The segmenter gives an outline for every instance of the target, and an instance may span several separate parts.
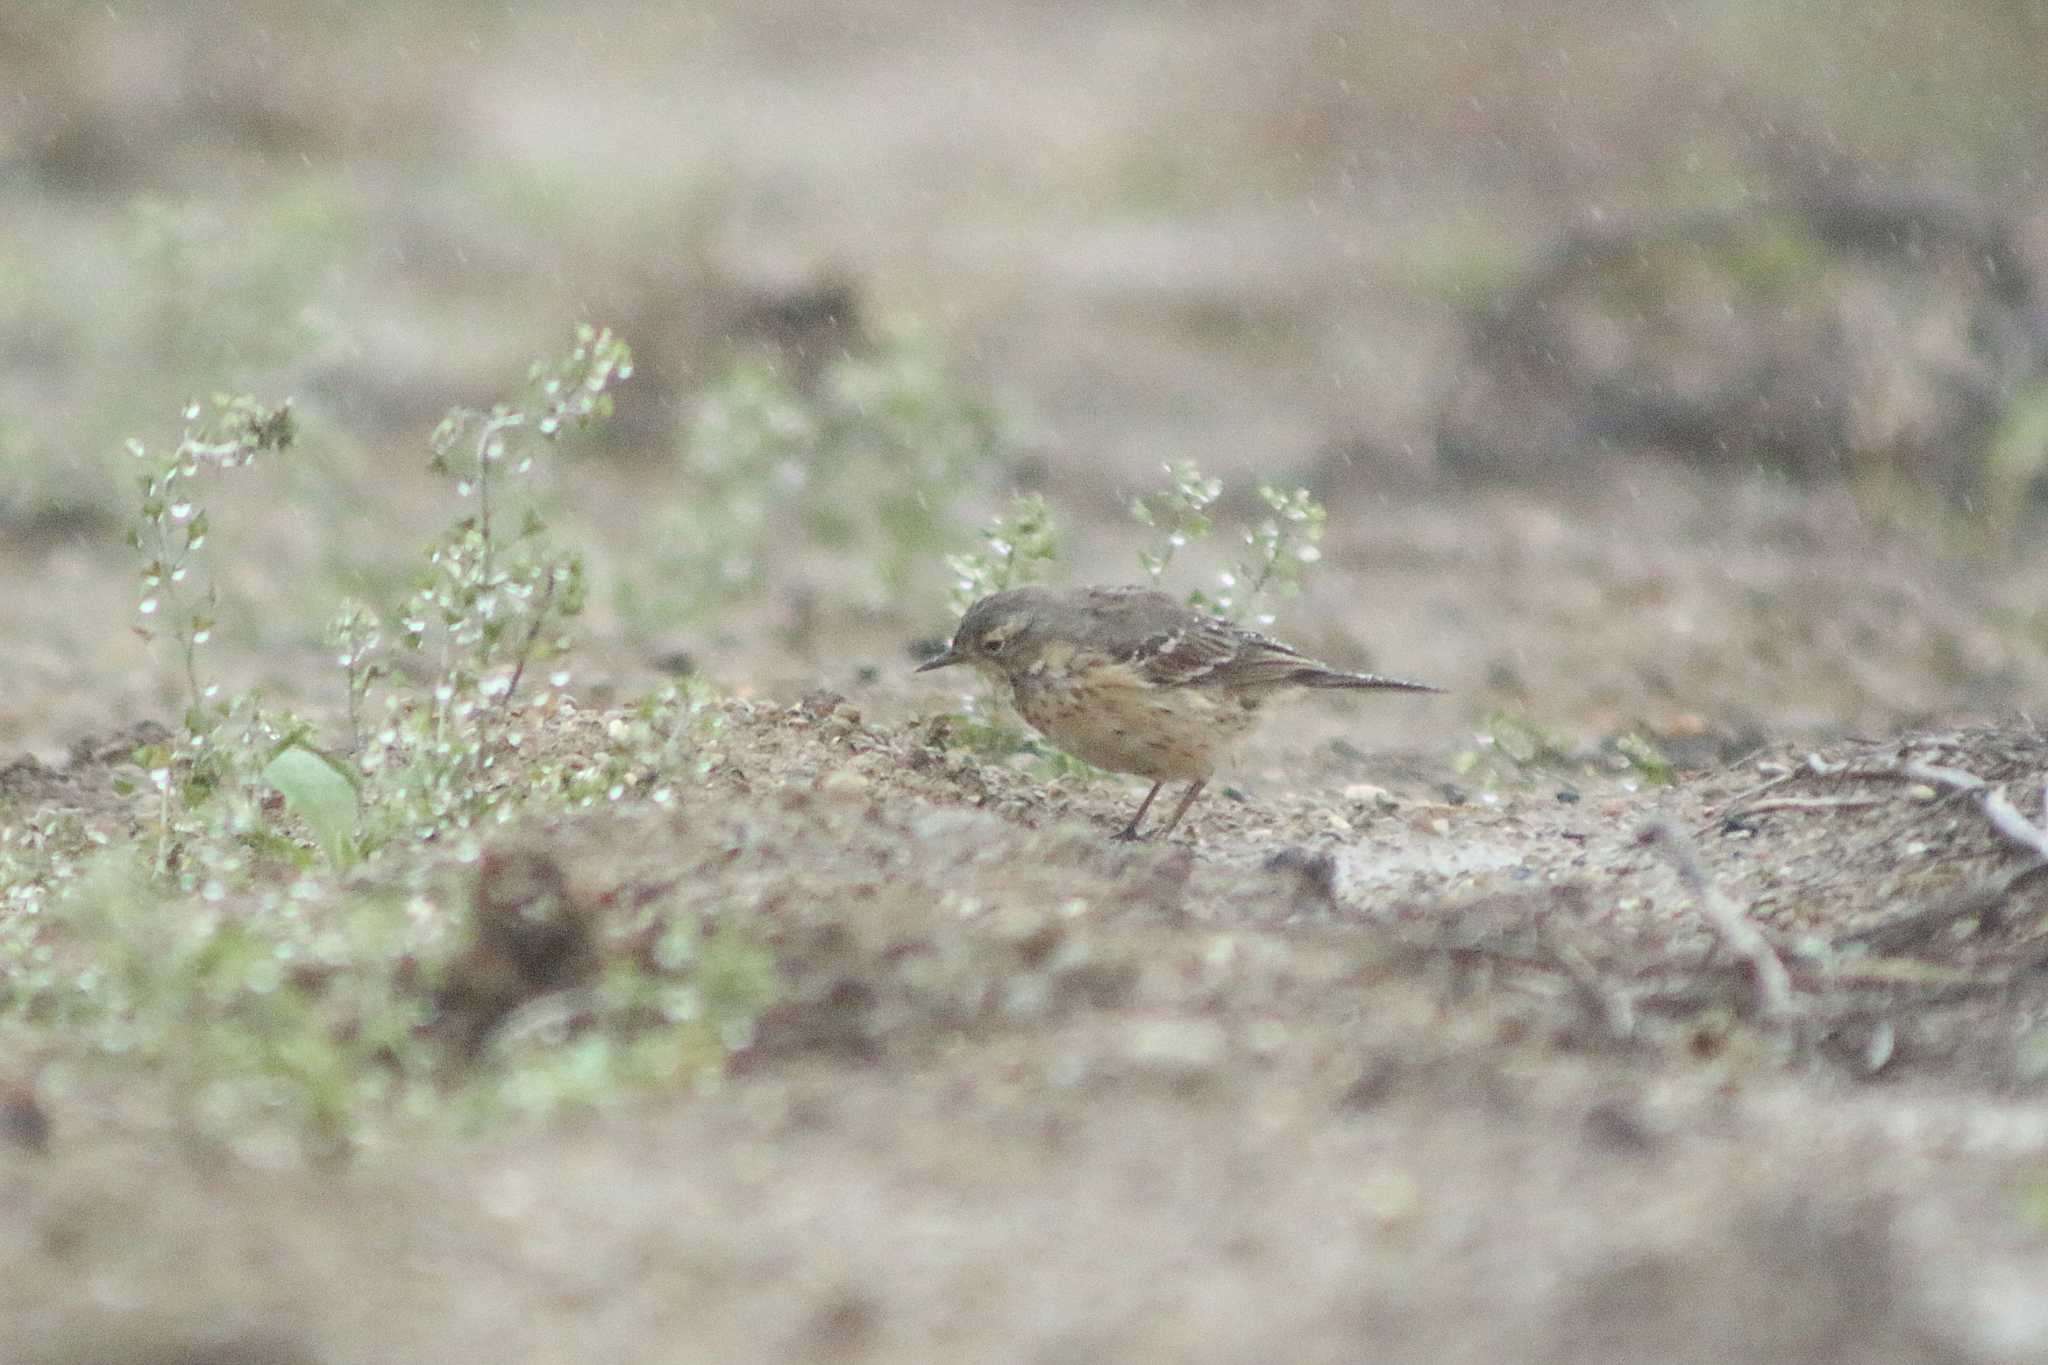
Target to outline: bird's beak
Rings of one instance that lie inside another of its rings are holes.
[[[949,646],[944,652],[920,664],[914,671],[920,673],[959,664],[966,661],[955,646]]]

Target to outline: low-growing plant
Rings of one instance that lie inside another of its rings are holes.
[[[350,598],[344,600],[329,624],[325,637],[326,643],[336,650],[335,663],[343,671],[350,754],[359,753],[363,747],[366,704],[372,687],[383,675],[382,648],[384,643],[383,624],[376,612],[365,604]]]
[[[435,841],[464,861],[481,845],[477,826],[639,796],[663,806],[707,771],[723,712],[703,686],[674,687],[587,727],[556,704],[569,626],[582,602],[581,560],[549,537],[531,481],[535,459],[568,430],[606,415],[611,387],[631,373],[630,353],[608,331],[583,327],[565,356],[535,365],[523,393],[486,411],[456,411],[436,434],[433,467],[451,478],[465,510],[434,543],[394,639],[370,607],[343,602],[328,627],[346,698],[347,740],[330,752],[311,725],[245,692],[224,694],[203,668],[218,598],[204,567],[210,536],[201,477],[289,444],[290,412],[238,397],[191,407],[178,447],[165,456],[131,445],[144,470],[133,542],[143,558],[140,618],[152,636],[173,646],[188,696],[184,727],[135,751],[143,777],[120,788],[145,803],[141,841],[42,812],[1,828],[0,1011],[32,1026],[67,1025],[92,1055],[139,1066],[163,1079],[195,1136],[295,1140],[314,1152],[353,1152],[385,1130],[603,1098],[637,1082],[705,1074],[745,1041],[773,989],[773,958],[733,922],[710,928],[680,909],[669,915],[654,956],[620,953],[557,1047],[533,1046],[559,1031],[527,1029],[474,1070],[432,1041],[434,963],[447,955],[450,916],[419,913],[451,898],[435,860],[376,871],[368,889],[343,889],[326,877],[414,842]],[[544,725],[551,742],[527,742]]]
[[[167,899],[159,879],[134,849],[114,847],[91,859],[36,926],[32,972],[9,975],[5,996],[8,1013],[81,1041],[92,1056],[159,1079],[187,1135],[200,1142],[295,1143],[321,1156],[340,1155],[357,1141],[374,1108],[397,1109],[395,1092],[427,1086],[433,1059],[418,1038],[423,1006],[390,969],[413,952],[421,932],[399,904],[368,899],[315,921],[292,894],[264,896],[252,907],[228,911],[217,894]],[[12,922],[5,928],[11,957],[26,926]]]
[[[1260,625],[1272,625],[1275,614],[1262,608],[1261,603],[1269,594],[1287,598],[1300,594],[1304,570],[1321,559],[1320,543],[1327,510],[1303,487],[1286,493],[1268,484],[1259,484],[1257,492],[1272,514],[1242,532],[1245,555],[1220,576],[1220,587],[1209,603],[1221,615],[1247,618]]]
[[[1672,785],[1676,780],[1676,773],[1672,762],[1648,735],[1632,730],[1613,735],[1607,746],[1626,769],[1645,782],[1661,786]]]
[[[622,587],[622,608],[631,616],[656,625],[696,621],[761,589],[772,569],[799,556],[824,555],[852,570],[851,584],[874,600],[899,596],[911,585],[918,567],[958,538],[956,504],[1010,445],[995,414],[954,379],[934,346],[926,338],[901,334],[868,353],[846,355],[826,367],[819,384],[801,389],[763,361],[741,359],[715,378],[700,395],[684,436],[679,467],[689,493],[675,500],[661,542],[670,548],[656,559],[649,574]]]
[[[1472,745],[1454,757],[1452,767],[1458,774],[1490,786],[1512,786],[1549,776],[1633,775],[1637,780],[1666,786],[1676,779],[1672,764],[1652,740],[1636,729],[1616,732],[1594,746],[1582,744],[1521,714],[1499,711],[1490,717]]]
[[[1474,745],[1460,754],[1452,766],[1462,775],[1477,775],[1494,779],[1541,769],[1561,771],[1574,769],[1579,759],[1578,749],[1569,737],[1518,713],[1496,712],[1488,717],[1484,729],[1476,735]]]
[[[465,1105],[470,1122],[488,1122],[502,1112],[537,1114],[612,1103],[650,1086],[670,1086],[717,1074],[731,1054],[752,1044],[758,1019],[776,995],[775,959],[742,922],[722,922],[714,932],[697,920],[682,916],[660,926],[644,962],[615,955],[595,987],[551,1008],[514,1020],[493,1043],[490,1053],[499,1066],[486,1085],[471,1086]]]
[[[203,857],[181,860],[177,873],[191,884],[212,880],[224,866],[239,868],[246,844],[259,841],[266,826],[253,793],[261,766],[305,732],[304,725],[288,715],[269,716],[252,695],[222,699],[217,684],[202,681],[199,657],[213,635],[219,590],[202,570],[211,522],[202,499],[204,476],[247,466],[263,453],[287,450],[296,435],[289,404],[271,407],[244,396],[215,398],[186,406],[183,436],[169,452],[156,455],[140,440],[128,441],[129,455],[141,465],[138,514],[128,539],[143,561],[139,572],[138,631],[146,640],[166,636],[175,644],[188,694],[182,730],[136,755],[155,791],[156,867],[160,875],[172,875],[174,856],[189,835],[201,833],[189,813],[211,803],[216,807],[208,828],[220,837],[203,843]]]
[[[946,562],[954,577],[950,597],[956,612],[961,613],[985,595],[1038,581],[1058,556],[1058,537],[1042,494],[1014,496],[1009,512],[988,522],[978,533],[980,548],[947,556]]]
[[[119,846],[92,852],[38,914],[0,920],[0,1012],[20,1023],[61,1034],[72,1045],[66,1065],[105,1063],[161,1087],[185,1136],[197,1146],[298,1150],[319,1159],[343,1159],[411,1134],[447,1133],[567,1107],[611,1102],[645,1087],[684,1084],[716,1073],[731,1053],[751,1043],[756,1022],[775,994],[774,958],[742,921],[721,918],[715,928],[694,914],[657,903],[608,934],[598,986],[542,1001],[503,1028],[480,1067],[452,1063],[437,1036],[429,983],[451,948],[457,917],[420,910],[467,894],[467,886],[419,864],[401,881],[339,895],[307,881],[230,898],[208,893],[169,896],[140,850]]]
[[[1164,490],[1130,500],[1130,515],[1142,526],[1150,526],[1159,532],[1159,541],[1139,553],[1139,563],[1156,588],[1177,554],[1215,529],[1207,513],[1223,495],[1223,479],[1210,479],[1190,460],[1182,460],[1176,465],[1163,465],[1168,483]]]
[[[137,441],[129,449],[145,466],[138,524],[130,539],[144,557],[138,610],[146,629],[176,642],[190,695],[183,735],[137,756],[156,791],[157,869],[190,885],[246,870],[249,852],[292,854],[296,844],[275,835],[268,801],[280,796],[334,865],[345,867],[395,833],[465,826],[499,799],[504,784],[483,780],[499,752],[520,742],[513,704],[528,670],[555,662],[568,647],[566,625],[583,606],[581,558],[554,545],[532,497],[516,498],[538,452],[569,430],[607,416],[612,386],[631,375],[631,352],[607,330],[584,326],[564,356],[534,364],[523,394],[486,412],[458,408],[436,431],[432,464],[473,507],[436,540],[402,622],[405,642],[429,667],[405,673],[403,693],[393,693],[375,743],[364,744],[364,712],[374,684],[392,681],[396,667],[381,649],[382,626],[368,609],[345,604],[330,628],[344,675],[354,769],[328,758],[306,722],[265,707],[253,693],[220,699],[217,686],[202,681],[197,660],[213,629],[218,593],[194,573],[211,528],[195,482],[206,471],[244,466],[263,451],[283,449],[293,437],[289,406],[267,408],[246,397],[189,407],[185,435],[169,455],[155,456]],[[349,783],[346,801],[333,777]]]
[[[1292,597],[1300,592],[1304,570],[1320,559],[1320,542],[1327,511],[1305,487],[1286,491],[1262,482],[1256,490],[1271,514],[1241,531],[1242,554],[1218,575],[1214,591],[1195,589],[1188,594],[1190,604],[1231,619],[1271,625],[1275,617],[1261,605],[1268,596]],[[1138,552],[1141,566],[1156,586],[1179,552],[1214,532],[1211,510],[1223,495],[1222,481],[1204,475],[1192,460],[1164,464],[1168,488],[1132,501],[1133,518],[1158,532],[1154,544]]]
[[[475,504],[475,512],[457,519],[429,551],[429,572],[412,596],[402,626],[408,646],[435,650],[434,722],[438,729],[480,727],[489,713],[508,710],[529,667],[556,659],[568,651],[567,625],[585,605],[582,556],[554,545],[536,500],[529,495],[510,508],[500,506],[533,472],[536,453],[569,431],[606,419],[612,411],[611,388],[632,375],[631,351],[609,331],[583,325],[565,356],[533,364],[523,396],[488,410],[455,409],[434,432],[432,470],[453,480],[458,496]]]
[[[212,708],[218,688],[201,684],[197,660],[214,629],[218,592],[211,579],[193,577],[209,537],[210,521],[201,499],[201,476],[247,466],[263,453],[287,450],[296,435],[289,404],[267,407],[246,396],[216,396],[207,403],[190,403],[184,411],[185,428],[179,441],[169,453],[155,454],[140,440],[130,439],[126,449],[141,468],[139,513],[128,542],[142,557],[137,629],[146,640],[167,632],[178,647],[188,690],[187,731],[195,736],[207,733],[218,719]]]
[[[1162,465],[1169,481],[1167,489],[1134,499],[1131,508],[1134,520],[1159,532],[1155,545],[1138,551],[1140,564],[1154,585],[1159,585],[1177,553],[1193,542],[1207,537],[1213,529],[1210,510],[1223,494],[1222,481],[1203,475],[1192,460]]]

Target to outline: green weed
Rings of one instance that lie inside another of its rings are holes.
[[[686,493],[675,498],[659,540],[669,547],[648,573],[622,586],[622,610],[651,626],[693,623],[761,590],[773,570],[816,556],[849,570],[852,589],[874,601],[897,598],[914,584],[919,568],[959,538],[957,503],[1007,451],[1010,442],[992,411],[955,381],[930,341],[910,334],[888,341],[872,354],[847,355],[828,366],[816,387],[801,390],[774,368],[757,361],[738,361],[699,395],[679,460]]]
[[[978,533],[981,548],[947,556],[946,562],[953,575],[951,598],[956,613],[963,613],[972,603],[989,594],[1040,580],[1047,568],[1058,559],[1058,537],[1042,495],[1016,495],[1009,512],[988,522]]]
[[[1285,492],[1262,482],[1256,490],[1271,515],[1241,529],[1241,555],[1218,574],[1214,590],[1193,589],[1187,594],[1190,604],[1226,618],[1270,626],[1276,617],[1262,606],[1269,596],[1292,597],[1300,592],[1305,570],[1320,559],[1320,543],[1327,511],[1304,487]],[[1133,518],[1158,533],[1152,546],[1139,551],[1140,566],[1157,585],[1179,552],[1214,532],[1211,510],[1223,495],[1222,481],[1204,475],[1191,460],[1163,465],[1169,483],[1165,490],[1133,500]]]
[[[195,1143],[290,1144],[316,1156],[348,1156],[406,1132],[608,1099],[634,1086],[708,1075],[744,1043],[773,993],[774,959],[739,925],[668,911],[652,956],[608,948],[601,988],[571,1003],[539,1001],[494,1041],[481,1068],[451,1057],[435,1036],[435,981],[455,951],[453,903],[470,893],[435,868],[475,859],[484,827],[636,797],[664,806],[706,771],[721,712],[703,688],[671,688],[561,744],[539,740],[576,722],[555,705],[584,584],[580,558],[551,538],[531,486],[535,462],[567,432],[608,414],[611,388],[631,374],[630,352],[607,331],[582,327],[563,356],[536,364],[520,394],[485,411],[455,411],[435,435],[432,466],[449,478],[463,511],[430,547],[394,637],[369,607],[343,602],[328,627],[346,698],[346,744],[328,749],[312,725],[247,693],[224,695],[203,668],[219,597],[205,568],[210,537],[203,478],[291,444],[290,410],[235,397],[189,408],[181,441],[164,456],[130,443],[143,472],[132,542],[142,559],[138,616],[146,633],[172,647],[189,696],[183,727],[135,751],[141,776],[116,785],[135,802],[131,830],[49,810],[7,815],[0,840],[0,1013],[50,1039],[61,1054],[158,1080]]]

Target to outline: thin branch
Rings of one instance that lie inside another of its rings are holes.
[[[1819,778],[1913,782],[1974,799],[1995,831],[2011,843],[2032,854],[2037,862],[2048,863],[2048,783],[2043,784],[2044,825],[2037,825],[2027,819],[2008,798],[2004,784],[1994,785],[1966,770],[1913,757],[1876,765],[1828,762],[1811,753],[1804,760],[1804,770]],[[1772,809],[1853,808],[1876,803],[1874,798],[1842,796],[1838,797],[1779,797],[1740,804],[1741,799],[1725,808],[1724,817]],[[1750,790],[1745,796],[1764,792],[1797,774],[1797,769]]]
[[[1896,770],[1899,776],[1907,780],[1918,781],[1957,792],[1972,793],[1983,791],[1987,785],[1984,780],[1964,770],[1917,760],[1905,760],[1898,764]],[[1867,775],[1876,776],[1883,775],[1884,769]],[[1864,772],[1858,771],[1855,775],[1864,777]]]
[[[1994,785],[1967,770],[1918,758],[1901,758],[1880,765],[1830,764],[1809,754],[1804,768],[1816,776],[1854,780],[1911,782],[1972,799],[1997,835],[2031,855],[2031,861],[1998,885],[1965,894],[1948,903],[1840,936],[1836,946],[1860,945],[1881,952],[1893,952],[1929,940],[1959,920],[1974,918],[1985,928],[1994,927],[2008,898],[2024,883],[2048,870],[2048,824],[2038,825],[2028,820],[2007,796],[2005,784]],[[1784,798],[1756,802],[1739,813],[1796,804],[1802,807],[1861,805],[1874,799],[1847,797]],[[2043,785],[2044,821],[2048,821],[2048,784]]]
[[[2033,854],[2037,862],[2048,862],[2048,831],[2032,824],[2011,804],[2002,786],[1984,794],[1981,798],[1981,805],[1993,828],[2007,839]]]
[[[1871,808],[1885,804],[1884,799],[1876,796],[1768,796],[1745,805],[1726,808],[1722,817],[1725,821],[1778,810],[1814,810]]]
[[[537,640],[547,621],[547,616],[555,591],[557,580],[556,574],[551,571],[547,575],[540,598],[534,608],[530,627],[521,645],[500,709],[509,714],[515,696],[534,650]]]
[[[2048,862],[2048,830],[2027,820],[2006,796],[2004,784],[1993,786],[1975,775],[1964,770],[1913,760],[1898,764],[1896,771],[1899,776],[1974,797],[1994,830],[2008,841],[2031,853],[2037,862]],[[1885,770],[1876,770],[1871,776],[1885,776]],[[2048,787],[2044,787],[2044,802],[2048,802]]]
[[[1556,966],[1565,973],[1589,1011],[1598,1018],[1609,1036],[1616,1041],[1626,1041],[1634,1037],[1637,1025],[1633,1003],[1627,992],[1610,984],[1560,928],[1552,917],[1546,916],[1539,924],[1539,940]]]
[[[479,508],[478,522],[482,545],[482,580],[487,590],[492,584],[494,551],[493,510],[491,491],[491,466],[495,462],[490,449],[506,432],[524,424],[525,415],[517,411],[494,413],[482,425],[475,443]]]
[[[1656,820],[1643,827],[1636,838],[1642,844],[1660,849],[1699,904],[1701,913],[1726,949],[1749,965],[1757,1010],[1765,1018],[1786,1020],[1798,1012],[1787,970],[1770,942],[1737,905],[1710,883],[1690,839],[1670,821]]]

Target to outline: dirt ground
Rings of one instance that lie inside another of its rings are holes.
[[[962,685],[911,677],[920,644],[945,631],[941,572],[894,602],[792,545],[760,595],[719,619],[651,632],[597,593],[574,686],[590,715],[653,684],[676,649],[728,696],[706,776],[666,810],[635,802],[507,832],[605,893],[647,887],[770,925],[782,992],[752,1044],[712,1086],[330,1168],[180,1145],[153,1089],[112,1075],[48,1094],[49,1151],[0,1143],[0,1358],[38,1362],[797,1360],[2027,1361],[2048,1358],[2048,901],[2035,878],[2048,750],[2029,717],[2048,692],[2039,547],[1850,483],[1616,449],[1544,480],[1461,481],[1436,466],[1433,423],[1461,365],[1473,262],[1525,262],[1568,230],[1784,172],[1784,129],[1873,175],[2037,207],[2040,23],[1995,6],[1881,7],[1851,23],[1746,9],[1620,19],[1608,7],[708,5],[209,13],[217,31],[165,10],[0,20],[27,72],[0,153],[24,173],[2,192],[0,436],[49,466],[0,528],[0,749],[47,765],[0,772],[10,817],[105,802],[106,735],[177,711],[176,670],[135,638],[123,515],[47,479],[129,412],[136,365],[182,363],[122,242],[139,197],[201,205],[218,223],[269,210],[308,165],[349,227],[301,289],[322,340],[274,361],[229,346],[221,384],[291,388],[313,453],[222,492],[224,677],[332,718],[316,600],[415,547],[442,518],[420,451],[440,406],[485,397],[582,315],[615,323],[682,401],[721,293],[843,272],[877,315],[923,318],[1026,434],[1011,481],[1043,489],[1068,530],[1072,581],[1134,577],[1126,499],[1174,457],[1229,478],[1308,479],[1331,511],[1325,559],[1274,631],[1326,659],[1442,683],[1449,696],[1304,702],[1273,715],[1170,843],[1110,843],[1142,788],[961,753],[931,727]],[[653,448],[577,465],[558,495],[600,581],[646,561],[675,488]],[[1731,906],[1766,934],[1783,986],[1712,925]],[[631,441],[667,441],[660,412],[620,412]],[[1670,781],[1616,746],[1635,733],[1672,762]]]

